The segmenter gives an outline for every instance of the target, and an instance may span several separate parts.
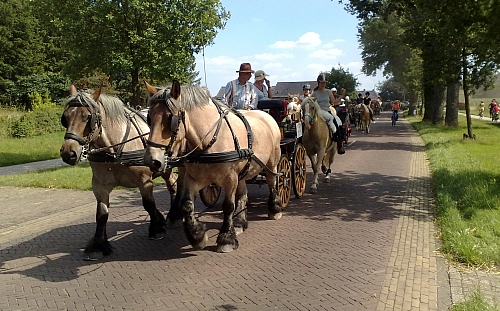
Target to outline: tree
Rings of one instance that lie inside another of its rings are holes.
[[[21,77],[42,73],[45,65],[44,58],[44,47],[39,30],[38,20],[30,13],[29,0],[5,0],[0,3],[0,88],[1,94],[0,101],[6,103],[13,103],[16,101],[8,95],[8,89]]]
[[[347,70],[339,65],[338,69],[333,67],[329,72],[321,72],[326,75],[327,79],[327,88],[333,88],[333,87],[337,88],[340,94],[340,88],[346,88],[346,94],[355,94],[357,88],[360,84],[355,76]]]
[[[490,23],[500,11],[500,0],[492,0],[374,0],[370,1],[358,0],[352,0],[345,6],[349,11],[364,20],[380,17],[386,19],[394,13],[401,19],[401,26],[404,31],[404,42],[410,46],[421,50],[425,110],[424,119],[436,123],[443,121],[443,106],[444,92],[447,87],[462,80],[464,92],[466,96],[466,109],[468,109],[468,96],[469,84],[486,85],[491,78],[491,74],[497,67],[500,52],[496,47],[500,38],[495,33],[495,23]],[[459,116],[455,114],[446,117],[450,122]],[[449,109],[451,114],[457,109]],[[471,127],[468,136],[472,136]]]
[[[200,51],[203,46],[212,44],[218,30],[223,29],[229,15],[218,0],[169,0],[165,1],[155,0],[146,1],[138,0],[111,1],[103,0],[36,0],[40,10],[49,17],[48,21],[66,35],[64,39],[66,45],[73,55],[73,59],[67,63],[66,70],[74,78],[101,71],[108,75],[112,81],[117,83],[129,79],[133,94],[132,101],[133,105],[140,104],[142,79],[148,79],[153,83],[164,83],[176,79],[184,83],[193,81],[196,75],[194,71],[194,54]]]

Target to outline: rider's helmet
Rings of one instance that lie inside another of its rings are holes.
[[[307,89],[310,90],[311,90],[311,86],[308,84],[304,84],[303,86],[303,90]]]
[[[337,90],[334,86],[331,90],[333,92],[337,92]]]

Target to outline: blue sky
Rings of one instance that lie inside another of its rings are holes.
[[[377,84],[385,80],[380,72],[374,77],[360,74],[362,63],[357,35],[358,19],[347,13],[337,0],[316,0],[312,1],[280,0],[259,1],[221,0],[222,5],[232,14],[224,30],[219,31],[213,45],[205,48],[205,70],[201,53],[196,57],[197,67],[202,86],[207,85],[213,96],[229,81],[238,77],[236,71],[242,62],[250,62],[253,70],[263,69],[268,75],[273,86],[278,82],[303,81],[315,80],[320,71],[329,71],[333,67],[338,68],[339,64],[357,77],[361,85],[359,89],[374,89]]]

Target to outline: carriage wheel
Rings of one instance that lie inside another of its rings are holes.
[[[210,208],[215,206],[220,196],[221,192],[221,187],[218,186],[214,184],[208,185],[210,186],[205,187],[199,191],[200,198],[204,205]]]
[[[293,189],[294,193],[297,198],[301,198],[305,192],[306,186],[306,152],[305,148],[302,143],[297,143],[294,153],[294,157],[292,171],[292,175]]]
[[[292,180],[291,166],[287,156],[286,155],[282,155],[278,164],[277,169],[279,176],[277,176],[277,191],[280,198],[280,204],[282,208],[287,207],[290,199],[291,194]]]

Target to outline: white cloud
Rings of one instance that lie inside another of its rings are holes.
[[[342,55],[342,50],[336,48],[332,48],[332,49],[325,50],[323,49],[314,51],[314,52],[309,55],[309,56],[313,58],[328,59],[335,59]]]
[[[297,44],[302,47],[311,48],[321,45],[321,40],[319,34],[318,34],[314,32],[307,32],[307,33],[301,36],[298,41]]]
[[[298,46],[302,48],[313,48],[321,45],[321,42],[320,35],[314,32],[308,32],[303,35],[296,41],[277,41],[271,45],[269,46],[272,48],[285,49],[289,49],[294,48]]]
[[[271,45],[270,46],[271,48],[286,49],[293,48],[296,46],[296,42],[292,41],[277,41]]]
[[[259,54],[255,55],[255,59],[263,60],[268,61],[280,59],[286,59],[293,58],[293,54],[287,53],[271,54],[273,53],[262,53],[264,54]]]

